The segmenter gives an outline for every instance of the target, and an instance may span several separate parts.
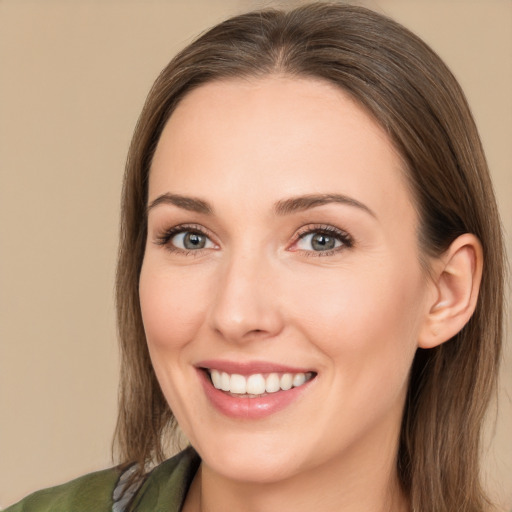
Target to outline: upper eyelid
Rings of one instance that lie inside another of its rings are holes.
[[[309,234],[319,232],[323,232],[334,235],[337,235],[341,238],[347,239],[353,242],[353,238],[351,234],[345,230],[328,224],[316,225],[307,225],[300,228],[296,231],[296,237],[299,238]]]
[[[184,223],[175,225],[163,230],[163,232],[173,232],[177,234],[181,232],[197,232],[205,235],[210,237],[211,231],[205,227],[199,224],[193,223]]]
[[[212,235],[211,231],[199,224],[192,223],[190,224],[179,224],[166,229],[158,230],[155,234],[154,238],[156,243],[160,245],[164,244],[168,242],[175,236],[181,233],[187,232],[191,232],[200,234],[205,236],[217,245],[214,235]]]

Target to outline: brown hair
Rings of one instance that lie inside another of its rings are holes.
[[[474,122],[461,88],[444,63],[426,44],[398,23],[367,9],[348,5],[319,3],[300,7],[288,12],[267,10],[236,16],[211,29],[177,55],[161,73],[150,92],[138,122],[128,156],[123,195],[120,250],[117,280],[118,322],[122,354],[119,417],[115,434],[121,462],[137,461],[142,472],[145,463],[161,461],[175,421],[164,398],[152,368],[146,344],[139,303],[138,284],[145,247],[147,187],[152,156],[164,126],[179,101],[194,88],[208,82],[232,77],[261,76],[276,73],[327,80],[350,93],[384,128],[403,157],[420,219],[419,243],[427,256],[440,255],[460,233],[474,233],[481,241],[484,253],[484,270],[477,307],[472,319],[452,340],[430,350],[418,350],[413,365],[401,432],[396,471],[415,511],[483,511],[487,503],[479,481],[479,453],[482,419],[495,386],[502,339],[503,281],[504,256],[499,218],[485,158]]]

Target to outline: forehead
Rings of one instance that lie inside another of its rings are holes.
[[[278,200],[284,195],[298,195],[308,193],[342,193],[372,204],[376,209],[410,204],[402,160],[384,131],[359,104],[341,89],[321,80],[280,76],[245,80],[237,79],[208,83],[190,92],[180,103],[165,126],[155,152],[150,176],[149,199],[160,193],[169,192],[213,196],[222,183],[233,192],[232,196],[247,201]]]

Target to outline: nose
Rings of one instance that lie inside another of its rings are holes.
[[[242,255],[238,257],[234,257],[228,262],[220,273],[214,300],[210,310],[210,323],[213,329],[229,342],[244,343],[257,339],[266,339],[276,336],[283,329],[283,322],[282,309],[279,305],[278,284],[278,274],[270,261],[259,255]]]

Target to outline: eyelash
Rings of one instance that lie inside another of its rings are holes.
[[[158,245],[166,247],[166,249],[172,253],[179,253],[185,256],[195,256],[202,252],[201,249],[197,249],[191,250],[183,249],[173,246],[170,242],[173,237],[181,233],[189,233],[204,236],[211,240],[211,237],[208,231],[202,226],[194,224],[178,225],[166,230],[157,236],[155,242]]]
[[[319,234],[334,238],[342,243],[341,245],[332,249],[323,251],[306,250],[296,249],[295,252],[301,252],[309,257],[321,257],[330,256],[346,249],[353,247],[354,241],[352,237],[345,231],[330,225],[309,225],[299,229],[291,245],[292,246],[296,244],[307,236],[313,234]],[[156,237],[155,244],[163,246],[172,253],[179,253],[185,256],[195,256],[202,252],[202,249],[187,250],[173,246],[170,242],[173,237],[181,233],[189,233],[204,236],[211,240],[211,236],[207,230],[203,227],[195,224],[185,225],[181,224],[173,227],[164,231]]]

